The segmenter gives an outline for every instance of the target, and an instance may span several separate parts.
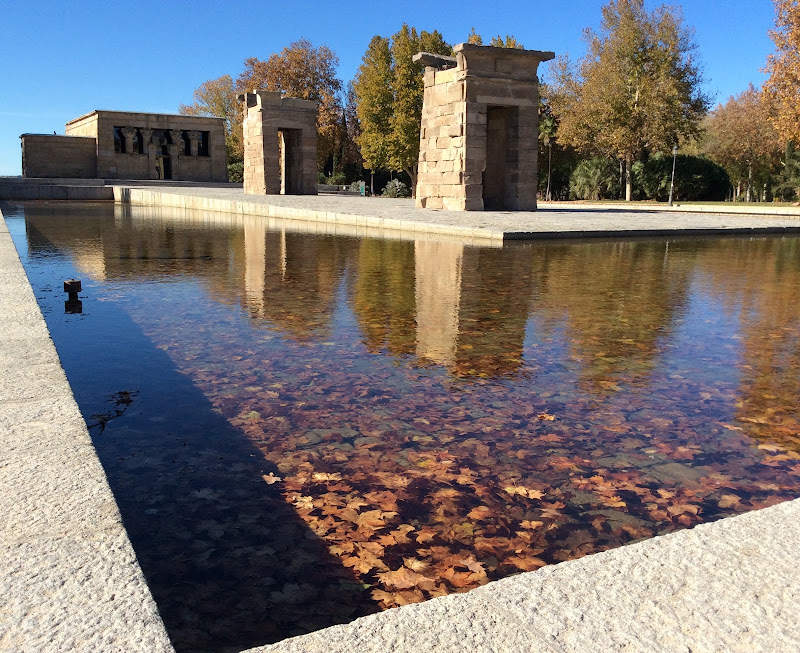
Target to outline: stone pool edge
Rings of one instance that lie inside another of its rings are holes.
[[[0,500],[3,506],[0,537],[0,651],[115,651],[137,653],[174,653],[173,648],[136,557],[111,490],[78,407],[0,208],[0,333],[0,443]]]
[[[705,650],[800,651],[800,626],[794,618],[800,590],[796,553],[800,548],[800,498],[769,508],[501,580],[475,590],[385,612],[272,645],[250,649],[250,653],[280,651],[412,651],[430,649],[445,653],[472,650],[552,651],[673,650],[689,646]],[[0,650],[173,651],[123,526],[118,510],[0,210],[0,268],[6,283],[0,287],[0,325],[6,336],[0,343],[0,424],[4,447],[0,453],[0,496],[6,509],[0,534],[0,596]]]
[[[797,554],[800,549],[800,498],[773,506],[499,580],[464,594],[454,594],[379,613],[274,644],[250,649],[246,653],[367,653],[434,651],[438,653],[462,653],[466,651],[534,651],[538,653],[574,653],[620,651],[707,651],[785,653],[800,651],[800,622],[797,618],[800,583]]]

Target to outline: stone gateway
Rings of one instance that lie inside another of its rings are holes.
[[[316,195],[318,182],[317,161],[317,134],[316,129],[317,105],[314,101],[286,97],[280,92],[257,90],[250,93],[242,94],[237,97],[244,105],[244,193],[252,194]]]
[[[417,208],[463,210],[536,210],[538,142],[538,63],[554,59],[555,53],[485,46],[461,43],[454,47],[455,58],[423,53],[416,54],[414,59],[425,64],[424,88],[416,201]]]

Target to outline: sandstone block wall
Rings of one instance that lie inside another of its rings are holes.
[[[260,90],[238,96],[244,105],[244,192],[250,194],[317,194],[317,137],[316,126],[317,106],[315,102],[294,98],[286,98],[279,92],[269,92]]]
[[[227,171],[224,120],[219,118],[111,111],[96,111],[66,123],[66,136],[27,134],[22,135],[23,163],[23,177],[95,178],[106,179],[167,179],[193,181],[227,182]]]
[[[71,135],[94,136],[97,140],[97,177],[112,179],[151,179],[166,178],[175,180],[227,182],[227,166],[225,142],[224,120],[220,118],[113,111],[95,111],[66,123],[66,134]],[[120,153],[115,137],[115,128],[125,142],[125,151]],[[200,144],[204,141],[206,146],[203,152]],[[188,141],[189,151],[185,150]]]
[[[39,178],[96,178],[97,167],[96,142],[94,138],[84,137],[38,134],[23,134],[21,138],[22,156],[22,171],[24,177]]]
[[[416,201],[417,208],[464,210],[536,210],[538,139],[538,63],[554,58],[554,53],[460,44],[454,47],[456,66],[445,70],[428,67],[425,72]]]

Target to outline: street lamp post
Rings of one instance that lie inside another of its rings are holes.
[[[671,207],[673,203],[674,179],[675,175],[676,160],[678,152],[678,147],[679,146],[675,145],[672,150],[673,156],[673,162],[671,182],[668,204]]]

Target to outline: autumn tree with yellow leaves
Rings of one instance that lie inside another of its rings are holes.
[[[765,70],[769,75],[765,88],[765,92],[773,104],[774,112],[771,120],[781,138],[785,141],[800,143],[800,2],[796,0],[774,0],[776,12],[775,29],[771,31],[770,35],[776,46],[776,52],[769,55]]]
[[[699,132],[700,123],[709,106],[709,99],[701,90],[702,79],[697,49],[691,29],[685,26],[679,9],[663,5],[648,13],[642,0],[612,0],[602,7],[602,21],[600,31],[585,30],[588,52],[575,66],[562,57],[551,67],[552,82],[547,89],[548,98],[559,123],[559,141],[588,154],[598,154],[625,162],[626,200],[632,200],[633,165],[644,153],[669,150],[681,140],[693,137]]]
[[[264,60],[252,57],[245,60],[245,68],[235,82],[240,93],[255,90],[280,91],[291,97],[315,101],[318,105],[317,122],[319,163],[323,163],[341,147],[343,109],[341,99],[342,84],[337,76],[338,58],[334,51],[324,45],[316,47],[306,39],[300,39]]]

